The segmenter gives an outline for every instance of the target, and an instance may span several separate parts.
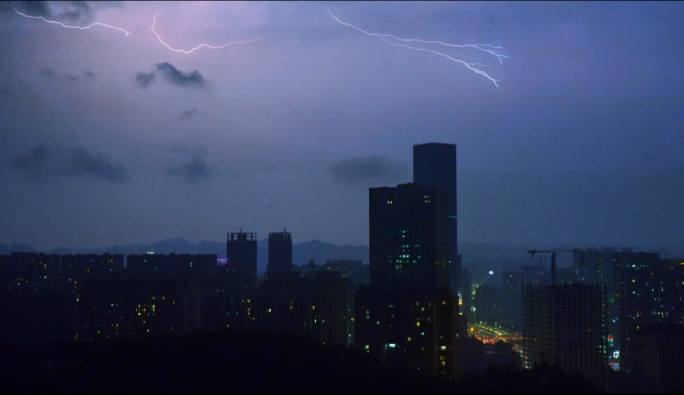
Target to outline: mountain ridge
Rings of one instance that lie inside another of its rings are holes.
[[[226,258],[226,242],[204,240],[196,243],[178,236],[149,243],[129,243],[104,247],[60,247],[40,252],[60,254],[82,254],[89,253],[100,254],[108,252],[114,254],[143,254],[149,252],[164,254],[174,253],[183,254],[199,254],[203,253],[216,254],[218,258]],[[462,255],[464,268],[480,269],[504,266],[516,267],[530,262],[530,258],[526,251],[530,249],[548,249],[557,248],[561,246],[515,246],[468,242],[459,245],[459,250]],[[360,260],[365,264],[369,264],[369,247],[365,245],[338,245],[315,239],[301,243],[293,244],[293,264],[300,266],[306,264],[311,260],[320,265],[329,259],[334,260]],[[257,264],[259,273],[265,271],[268,261],[268,238],[257,240]],[[29,244],[22,243],[0,244],[0,254],[8,254],[12,252],[38,252],[36,248]],[[673,247],[644,248],[643,251],[660,252],[662,258],[682,257],[684,253],[681,248]],[[567,260],[568,256],[560,259]]]

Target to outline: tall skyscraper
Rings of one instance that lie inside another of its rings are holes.
[[[369,201],[370,285],[361,287],[356,295],[356,345],[366,353],[390,366],[407,366],[440,377],[450,379],[458,376],[459,367],[458,354],[458,298],[449,291],[447,209],[448,191],[435,187],[422,187],[411,184],[403,184],[396,187],[369,188]]]
[[[244,233],[241,231],[238,233],[228,233],[227,238],[227,263],[225,266],[225,271],[240,274],[245,275],[245,282],[250,283],[256,283],[257,279],[257,237],[256,233]]]
[[[430,143],[413,145],[413,177],[415,185],[419,187],[436,187],[447,191],[447,201],[446,208],[448,235],[448,258],[450,291],[455,294],[461,289],[461,260],[458,254],[457,202],[456,144]]]
[[[370,188],[370,284],[396,288],[417,287],[448,287],[448,258],[447,219],[446,215],[448,196],[445,190],[433,187],[418,187],[412,184],[402,184],[394,188],[385,187],[377,188]]]
[[[268,273],[286,273],[292,271],[292,238],[290,233],[284,231],[280,232],[269,233],[268,265],[267,270]]]

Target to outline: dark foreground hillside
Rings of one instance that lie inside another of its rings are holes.
[[[0,346],[0,392],[298,392],[458,392],[462,391],[557,392],[585,392],[594,389],[583,381],[554,370],[522,372],[516,369],[490,370],[480,376],[472,375],[456,387],[409,371],[387,371],[364,355],[352,350],[315,344],[301,338],[252,333],[248,334],[220,333],[216,334],[197,334],[178,337],[162,337],[139,340],[111,341],[64,345],[26,350],[15,346]]]

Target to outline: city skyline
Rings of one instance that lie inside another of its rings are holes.
[[[387,392],[494,393],[677,392],[684,383],[684,89],[684,2],[164,2],[0,1],[0,275],[0,392]]]

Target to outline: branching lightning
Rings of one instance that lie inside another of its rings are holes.
[[[489,53],[497,57],[502,65],[502,58],[507,58],[509,57],[500,53],[504,49],[501,47],[488,44],[465,44],[463,45],[451,44],[438,41],[428,41],[417,39],[404,39],[397,37],[393,35],[381,34],[376,34],[379,36],[392,38],[398,41],[405,42],[418,42],[424,44],[437,44],[448,47],[461,48],[472,48]]]
[[[459,45],[436,41],[416,39],[407,39],[388,34],[371,33],[356,26],[341,20],[334,15],[330,10],[326,8],[331,17],[340,24],[351,28],[370,36],[375,37],[393,46],[405,48],[416,51],[427,52],[443,57],[449,60],[463,65],[472,71],[490,80],[498,88],[498,81],[481,69],[488,66],[478,63],[470,63],[453,57],[433,49],[409,45],[409,43],[417,43],[427,45],[438,45],[451,48],[469,48],[488,53],[496,57],[502,64],[502,59],[509,57],[503,54],[503,48],[489,44],[467,44]],[[217,45],[201,44],[188,50],[178,49],[171,47],[168,43],[164,41],[160,35],[155,29],[157,17],[155,15],[152,26],[149,30],[156,36],[159,42],[169,50],[178,53],[189,54],[202,48],[215,49],[222,49],[230,46],[251,43],[264,39],[266,37],[260,37],[248,40],[231,42],[221,45]],[[20,16],[31,19],[38,19],[51,24],[55,24],[65,28],[72,29],[86,30],[96,26],[100,26],[122,32],[127,36],[133,33],[122,28],[98,22],[85,26],[71,26],[58,21],[50,20],[41,16],[34,16],[23,13],[7,2],[3,2]]]
[[[208,44],[201,44],[189,50],[185,50],[177,49],[173,48],[163,41],[160,35],[156,32],[155,28],[156,22],[156,17],[155,15],[151,30],[155,35],[158,39],[161,44],[162,44],[168,49],[174,52],[186,54],[189,54],[199,49],[203,48],[216,49],[220,49],[228,47],[233,45],[237,45],[249,43],[258,41],[263,39],[264,37],[257,38],[243,41],[232,42],[225,44],[217,46],[213,46]]]
[[[75,26],[67,25],[58,21],[49,20],[43,17],[27,15],[19,11],[9,3],[5,2],[5,4],[11,8],[18,14],[26,18],[33,19],[39,19],[44,21],[48,23],[55,24],[59,25],[65,28],[72,29],[86,30],[96,26],[100,26],[116,30],[122,32],[127,36],[133,33],[127,31],[124,29],[117,27],[98,22],[91,24],[87,26]]]
[[[155,29],[157,16],[154,16],[152,27],[146,31],[151,31],[158,39],[160,43],[170,50],[177,53],[189,54],[202,48],[216,49],[220,49],[235,45],[245,44],[255,42],[263,39],[266,37],[261,37],[243,41],[238,41],[216,46],[207,44],[201,44],[188,50],[177,49],[172,47],[167,43],[166,43]],[[98,22],[85,26],[75,26],[67,25],[61,22],[47,19],[44,17],[28,15],[19,11],[9,3],[3,2],[8,6],[14,10],[17,14],[26,18],[43,20],[45,22],[58,25],[65,28],[74,29],[85,30],[95,26],[101,26],[123,32],[128,36],[133,33],[125,30],[125,29]]]
[[[428,52],[448,59],[454,62],[462,64],[472,71],[483,76],[493,82],[496,87],[499,87],[497,81],[482,70],[476,67],[488,67],[478,63],[469,63],[459,59],[454,58],[444,53],[430,49],[417,47],[405,44],[401,44],[391,41],[391,39],[404,43],[413,42],[417,42],[423,44],[436,44],[448,47],[461,48],[472,48],[486,52],[497,57],[502,64],[502,58],[507,58],[507,56],[502,54],[503,48],[488,44],[469,44],[459,45],[446,43],[439,41],[429,41],[417,39],[403,39],[393,35],[385,34],[371,33],[356,26],[342,21],[333,14],[330,10],[326,8],[331,17],[340,24],[352,28],[369,36],[375,37],[393,46],[406,48],[411,50]]]

